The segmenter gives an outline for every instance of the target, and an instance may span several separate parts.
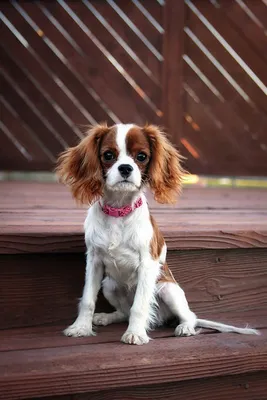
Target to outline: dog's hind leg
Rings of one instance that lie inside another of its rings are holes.
[[[102,283],[103,293],[108,302],[114,307],[116,311],[109,313],[95,313],[93,319],[93,323],[96,325],[110,325],[108,324],[123,322],[128,320],[129,312],[130,308],[125,294],[125,297],[123,291],[119,288],[117,284],[112,278],[106,277]]]
[[[175,336],[190,336],[196,334],[195,328],[197,319],[195,314],[190,310],[185,294],[183,290],[177,283],[171,282],[166,282],[162,283],[158,283],[157,287],[158,295],[161,299],[169,308],[173,316],[179,318],[180,324],[176,327],[175,332]]]

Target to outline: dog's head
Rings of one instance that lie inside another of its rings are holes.
[[[180,190],[183,171],[180,164],[181,158],[179,154],[158,127],[151,125],[141,127],[130,124],[119,124],[109,127],[105,124],[92,127],[85,138],[77,146],[68,149],[60,155],[56,171],[62,182],[70,186],[74,198],[81,203],[91,204],[102,196],[105,187],[109,190],[123,193],[140,191],[145,186],[149,186],[154,194],[155,200],[161,203],[174,203]]]

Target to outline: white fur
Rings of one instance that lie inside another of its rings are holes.
[[[132,157],[127,154],[126,143],[126,136],[128,132],[133,126],[132,124],[117,124],[116,142],[119,150],[119,155],[117,160],[109,170],[107,174],[106,184],[108,188],[114,191],[120,191],[125,192],[125,188],[127,192],[133,192],[139,189],[141,185],[141,174],[139,169],[137,165],[134,161]],[[133,167],[133,171],[127,179],[128,183],[123,182],[123,179],[119,172],[118,167],[122,164],[127,164]]]
[[[158,260],[153,260],[150,253],[150,243],[153,236],[153,230],[150,220],[149,211],[144,193],[140,192],[141,174],[135,162],[127,153],[125,142],[127,133],[132,126],[119,124],[117,128],[117,144],[120,151],[118,160],[109,170],[103,198],[89,209],[84,225],[87,256],[85,284],[79,310],[79,314],[75,322],[63,332],[69,336],[89,336],[94,334],[91,324],[102,325],[129,320],[129,325],[121,340],[126,343],[139,345],[149,342],[147,331],[150,327],[162,324],[172,317],[179,317],[180,323],[175,330],[175,336],[186,336],[195,335],[197,326],[210,328],[225,332],[231,332],[255,334],[256,330],[245,328],[240,328],[204,320],[198,319],[190,309],[183,290],[176,283],[156,283],[160,273],[161,265],[165,262],[167,249],[165,244]],[[125,217],[117,218],[107,215],[102,211],[101,204],[107,204],[119,207],[128,204],[133,204],[140,195],[144,204]],[[102,282],[103,292],[108,301],[113,305],[116,311],[109,314],[104,313],[94,314],[96,298]],[[118,171],[118,166],[124,163],[132,165],[134,169],[129,179],[131,183],[121,183],[121,177]],[[106,276],[103,281],[104,271]]]

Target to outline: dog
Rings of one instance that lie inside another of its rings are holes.
[[[167,248],[163,237],[154,219],[150,213],[144,192],[149,187],[158,203],[174,203],[181,190],[182,178],[184,172],[180,162],[182,158],[163,133],[157,126],[149,125],[142,127],[132,124],[117,124],[110,127],[105,124],[99,124],[90,129],[87,136],[75,147],[69,148],[59,156],[56,171],[61,181],[70,187],[73,197],[79,202],[90,206],[84,225],[87,254],[85,284],[79,306],[78,316],[74,323],[64,331],[64,335],[77,337],[95,335],[92,325],[105,325],[128,321],[128,327],[121,339],[123,343],[141,345],[149,342],[148,330],[174,319],[180,322],[174,332],[175,336],[190,336],[197,334],[196,327],[210,328],[223,332],[233,332],[245,334],[258,334],[257,330],[237,327],[198,318],[190,309],[184,291],[176,281],[167,265],[166,258]],[[105,297],[116,311],[109,313],[94,313],[96,300],[101,286]]]

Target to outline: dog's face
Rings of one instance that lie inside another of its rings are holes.
[[[103,177],[105,181],[105,184],[109,190],[126,192],[140,190],[142,186],[147,182],[148,170],[151,153],[149,140],[145,133],[138,126],[120,124],[113,127],[104,135],[100,148],[100,159],[103,170]]]
[[[91,204],[102,196],[105,187],[110,191],[123,192],[133,192],[141,190],[143,186],[149,185],[154,194],[156,200],[162,203],[169,203],[174,202],[181,186],[182,169],[180,165],[180,156],[158,127],[150,125],[143,127],[130,124],[119,124],[109,127],[105,125],[97,125],[90,130],[87,137],[82,140],[78,146],[66,150],[59,158],[57,172],[63,182],[69,185],[75,198],[83,203]]]

